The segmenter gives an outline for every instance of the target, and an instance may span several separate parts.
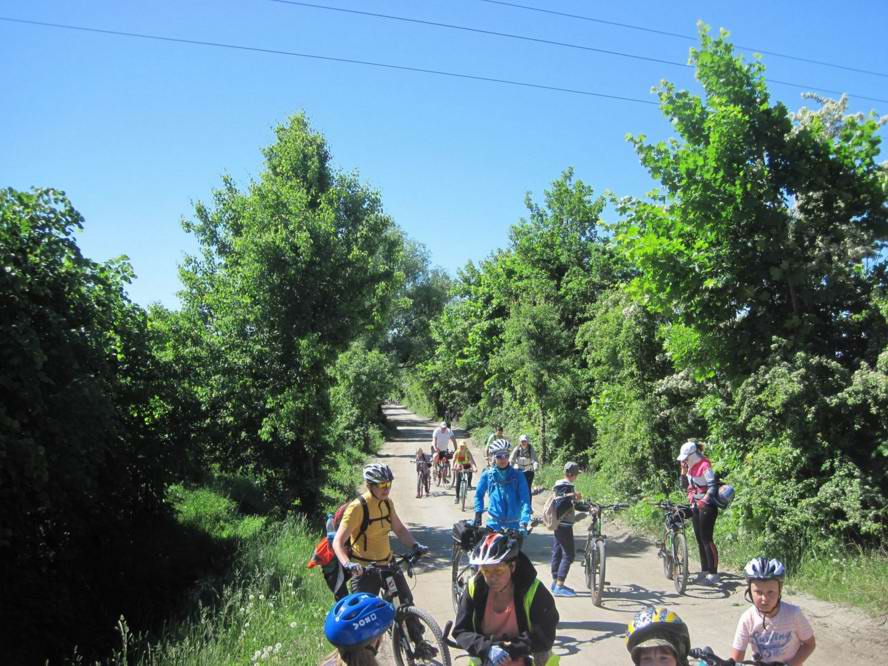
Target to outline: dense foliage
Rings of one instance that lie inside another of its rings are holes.
[[[761,62],[743,63],[723,35],[712,39],[703,27],[700,47],[690,55],[704,94],[697,95],[664,82],[659,90],[661,108],[677,135],[651,145],[644,136],[630,137],[643,164],[660,184],[646,199],[614,199],[617,223],[602,223],[603,201],[567,170],[546,194],[544,207],[528,199],[529,216],[513,227],[510,246],[461,272],[452,300],[431,327],[436,345],[409,382],[422,384],[430,403],[459,410],[470,427],[506,423],[512,436],[529,430],[549,457],[579,459],[590,464],[616,494],[637,497],[676,489],[676,447],[689,436],[706,438],[715,467],[740,489],[734,507],[720,523],[721,537],[797,563],[804,553],[825,543],[885,544],[888,482],[888,373],[885,243],[888,238],[888,169],[876,161],[880,146],[878,117],[846,114],[847,101],[817,100],[821,106],[793,113],[769,100]]]
[[[200,249],[181,266],[181,309],[139,308],[125,296],[132,270],[123,258],[100,265],[82,256],[73,237],[84,221],[62,193],[49,189],[0,192],[0,616],[3,663],[42,663],[48,657],[101,653],[121,612],[138,628],[181,614],[186,590],[203,574],[222,581],[236,545],[264,535],[272,523],[294,511],[312,518],[355,486],[355,464],[381,441],[380,402],[402,388],[440,414],[459,413],[470,428],[505,423],[509,434],[530,433],[543,460],[577,459],[596,470],[595,486],[623,496],[647,496],[676,489],[675,449],[688,436],[704,437],[714,464],[739,490],[734,507],[719,522],[720,538],[797,563],[808,553],[837,544],[885,545],[888,532],[888,305],[885,246],[888,235],[888,168],[878,163],[880,119],[847,112],[845,99],[792,113],[769,99],[761,65],[736,58],[724,35],[712,39],[703,29],[700,48],[691,52],[703,95],[661,85],[660,103],[677,136],[655,144],[633,136],[640,160],[661,186],[644,199],[608,199],[566,170],[511,230],[508,246],[451,278],[430,266],[427,250],[406,238],[383,210],[380,197],[353,174],[334,171],[327,142],[298,114],[277,129],[260,177],[242,190],[229,177],[185,224]],[[219,588],[197,590],[200,603],[219,597]],[[619,217],[610,225],[603,220],[609,202]]]

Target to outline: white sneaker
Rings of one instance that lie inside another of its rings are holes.
[[[706,574],[706,583],[712,585],[720,585],[720,579],[718,574]]]

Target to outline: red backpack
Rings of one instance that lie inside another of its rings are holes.
[[[350,572],[345,569],[333,551],[332,544],[333,535],[338,529],[346,509],[354,500],[349,500],[340,505],[327,523],[327,534],[321,538],[307,564],[308,569],[321,566],[327,583],[337,600],[346,595],[348,591],[346,585],[351,576]],[[369,516],[369,510],[366,499],[361,494],[358,498],[364,511],[359,532],[347,543],[347,551],[351,555],[352,545],[363,536],[365,549],[367,544],[366,533],[371,523],[387,519],[391,525],[390,517],[392,512],[391,504],[388,499],[384,500],[388,510],[387,514],[371,520]]]

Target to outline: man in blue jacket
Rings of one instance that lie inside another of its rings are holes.
[[[511,446],[507,439],[494,440],[490,447],[490,452],[494,460],[494,465],[483,472],[477,486],[474,498],[475,524],[480,526],[484,509],[485,497],[489,497],[489,501],[487,526],[495,530],[506,528],[517,529],[525,535],[531,518],[530,494],[524,474],[510,466],[509,457]]]

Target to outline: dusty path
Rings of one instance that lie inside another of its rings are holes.
[[[556,599],[561,618],[555,648],[563,664],[589,664],[623,666],[630,664],[623,637],[627,623],[638,609],[646,605],[664,605],[676,610],[689,626],[694,646],[710,645],[726,658],[738,618],[748,605],[743,598],[743,580],[737,575],[724,574],[721,589],[689,584],[686,595],[680,597],[664,577],[654,546],[609,522],[604,526],[608,539],[607,579],[610,583],[601,608],[594,606],[585,588],[584,573],[578,560],[571,569],[567,584],[578,592],[578,598]],[[456,520],[473,517],[468,508],[464,514],[453,504],[453,490],[433,487],[431,497],[415,498],[416,478],[412,460],[419,445],[428,450],[433,424],[399,407],[386,407],[387,418],[397,429],[397,437],[384,445],[378,459],[390,465],[397,479],[391,494],[401,518],[419,541],[432,549],[416,580],[414,592],[417,605],[430,611],[442,626],[454,616],[450,598],[450,578],[451,526]],[[816,631],[817,649],[807,665],[818,666],[888,664],[888,627],[856,611],[797,595],[789,595],[791,601],[800,604]],[[536,566],[543,583],[550,584],[549,561],[552,536],[542,525],[530,535],[525,549]],[[578,554],[584,545],[585,522],[575,527]],[[467,664],[466,653],[452,652],[455,664]],[[544,496],[533,497],[535,514],[542,510]],[[482,460],[477,449],[472,449],[477,461]]]

